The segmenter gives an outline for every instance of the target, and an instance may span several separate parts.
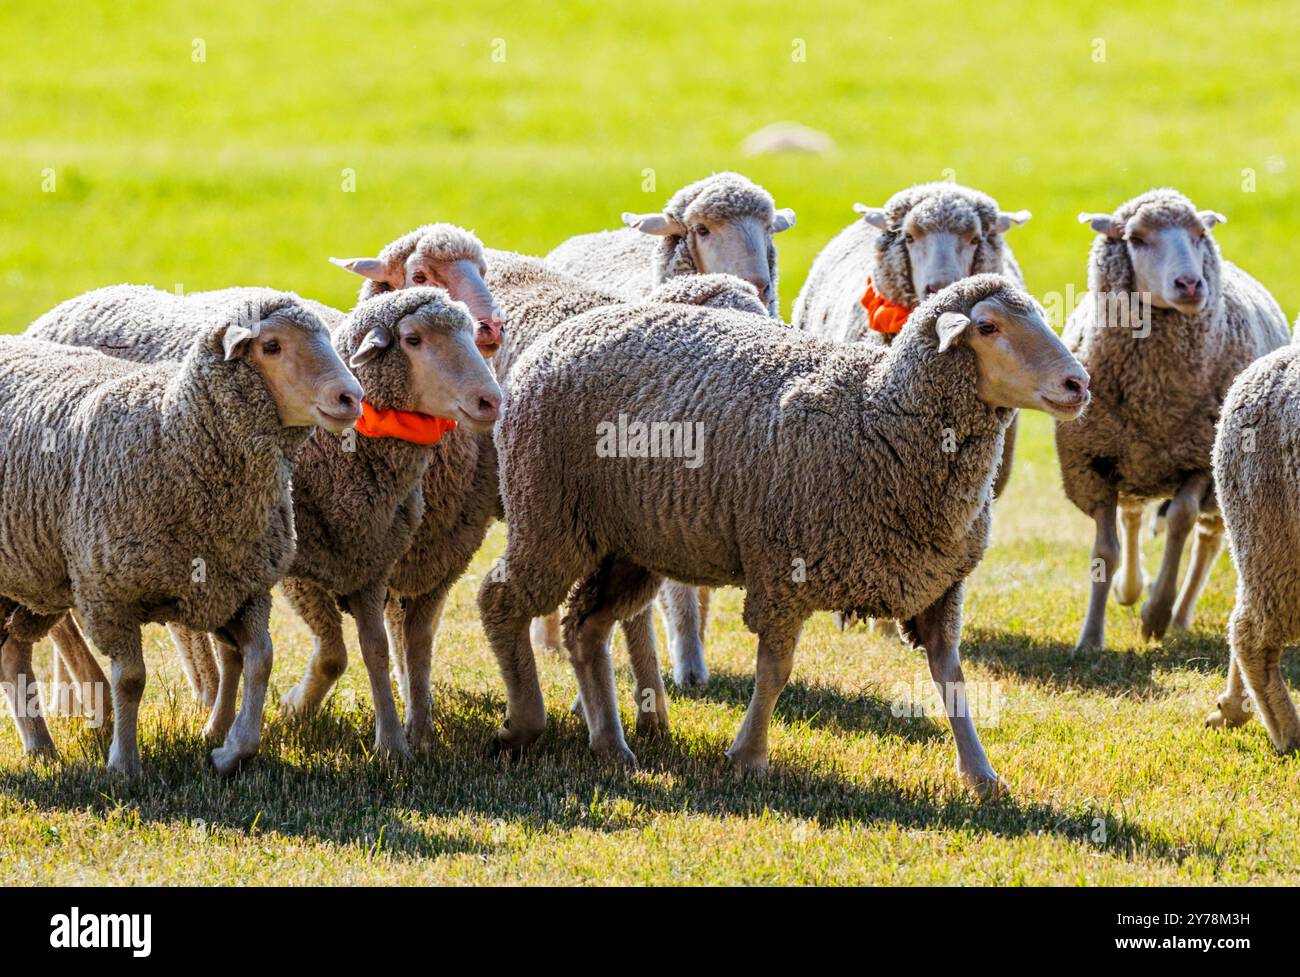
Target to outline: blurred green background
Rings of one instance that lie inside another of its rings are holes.
[[[1089,234],[1074,222],[1078,210],[1105,210],[1152,185],[1172,184],[1230,219],[1217,234],[1227,253],[1273,289],[1290,316],[1300,304],[1286,248],[1300,137],[1300,59],[1296,59],[1294,3],[1139,5],[1120,11],[1064,2],[978,4],[824,2],[565,4],[518,2],[343,4],[55,2],[4,5],[0,22],[0,329],[14,331],[60,300],[89,288],[127,280],[194,289],[253,283],[281,286],[347,307],[356,288],[325,256],[368,253],[421,222],[445,219],[475,228],[488,244],[541,254],[572,234],[616,224],[621,210],[652,210],[681,185],[717,169],[737,168],[769,188],[800,222],[779,239],[786,313],[815,253],[850,218],[854,200],[877,204],[902,186],[948,174],[1036,217],[1010,238],[1035,293],[1082,285]],[[826,131],[838,146],[830,155],[743,158],[738,144],[752,130],[785,118]],[[655,170],[656,191],[642,192],[644,168]],[[355,192],[342,192],[345,168],[355,171]],[[55,192],[41,192],[46,169],[54,170]],[[1243,170],[1255,172],[1255,192],[1243,191]]]

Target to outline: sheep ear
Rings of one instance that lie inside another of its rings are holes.
[[[887,229],[887,221],[883,207],[869,207],[861,203],[854,203],[853,208],[854,212],[860,215],[865,222],[881,230]]]
[[[649,235],[659,236],[684,235],[687,230],[677,221],[664,213],[636,214],[625,212],[621,215],[624,224],[628,227]]]
[[[1222,224],[1227,222],[1226,217],[1220,213],[1212,210],[1203,210],[1198,212],[1199,218],[1207,229],[1212,229],[1218,224]]]
[[[794,211],[790,208],[783,208],[776,211],[773,223],[773,233],[779,233],[794,227],[796,222],[796,216]]]
[[[1033,215],[1027,210],[1020,210],[1015,212],[1001,211],[994,225],[995,232],[1001,234],[1009,230],[1012,226],[1024,225]]]
[[[1098,233],[1113,239],[1118,239],[1122,237],[1124,232],[1123,226],[1114,221],[1109,214],[1099,213],[1089,213],[1083,212],[1078,215],[1079,222],[1089,224],[1092,229]]]
[[[377,258],[363,258],[343,259],[330,257],[329,261],[336,266],[352,272],[373,281],[386,281],[387,265]]]
[[[959,340],[971,320],[963,314],[954,312],[945,312],[939,316],[936,325],[936,331],[939,341],[938,352],[942,353]]]
[[[227,327],[222,335],[222,343],[225,361],[229,361],[243,354],[247,344],[255,337],[254,330],[239,324],[232,324]]]
[[[355,368],[364,365],[392,344],[393,338],[389,330],[383,327],[377,326],[370,329],[366,334],[357,350],[349,359],[349,365]]]

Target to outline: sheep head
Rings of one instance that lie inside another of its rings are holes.
[[[1094,290],[1100,292],[1132,292],[1150,296],[1152,306],[1198,316],[1218,294],[1221,259],[1210,230],[1227,219],[1215,210],[1198,210],[1189,198],[1172,189],[1156,189],[1132,199],[1112,213],[1081,213],[1078,217],[1100,235],[1094,250],[1094,264],[1109,266],[1107,280]]]
[[[1002,233],[1031,219],[1028,211],[1002,211],[990,196],[947,181],[912,186],[892,196],[883,207],[869,207],[859,203],[852,208],[865,222],[883,232],[877,237],[876,287],[889,301],[911,308],[960,279],[979,273],[1002,273],[1003,267]]]

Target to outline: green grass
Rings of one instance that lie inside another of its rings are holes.
[[[542,253],[571,234],[610,225],[622,209],[651,210],[679,185],[717,168],[741,168],[799,213],[799,225],[779,239],[786,310],[818,248],[851,218],[851,202],[879,203],[897,188],[948,171],[1036,218],[1010,237],[1034,292],[1082,288],[1089,234],[1074,222],[1078,210],[1103,210],[1154,184],[1174,184],[1231,219],[1217,234],[1226,254],[1258,276],[1293,314],[1300,298],[1290,259],[1300,119],[1300,69],[1289,47],[1299,18],[1284,2],[1231,9],[1196,1],[1165,10],[1096,10],[1068,2],[954,7],[930,0],[885,9],[850,1],[792,5],[530,3],[311,5],[112,3],[7,4],[0,20],[0,331],[16,331],[64,297],[122,280],[195,288],[271,283],[346,307],[356,286],[324,257],[369,252],[418,223],[442,218],[473,226],[489,244]],[[367,757],[372,728],[362,669],[351,667],[322,717],[301,729],[282,724],[272,702],[262,756],[237,778],[220,782],[205,769],[199,718],[161,631],[150,631],[143,781],[126,785],[103,773],[100,742],[73,720],[55,721],[62,762],[29,766],[8,721],[0,724],[0,882],[318,883],[553,882],[1203,883],[1296,881],[1300,854],[1300,760],[1275,757],[1258,725],[1218,734],[1200,724],[1224,681],[1233,570],[1222,557],[1192,633],[1152,646],[1140,641],[1135,610],[1111,606],[1111,651],[1075,656],[1069,652],[1083,613],[1090,526],[1062,497],[1047,419],[1027,416],[1015,479],[996,512],[995,543],[971,584],[964,651],[968,678],[1005,697],[984,742],[1015,797],[981,807],[959,786],[944,723],[891,714],[899,690],[925,684],[924,656],[863,632],[837,634],[824,614],[809,622],[773,733],[773,774],[764,781],[734,778],[721,759],[748,697],[755,643],[739,621],[739,593],[722,594],[709,640],[714,682],[702,693],[672,698],[672,737],[635,746],[642,769],[626,774],[589,758],[580,722],[566,713],[575,684],[565,661],[542,654],[551,728],[529,760],[511,767],[486,758],[485,747],[504,710],[501,685],[477,623],[472,594],[504,539],[499,526],[451,598],[434,663],[440,742],[409,769],[390,770]],[[743,159],[735,147],[750,130],[785,117],[829,131],[839,144],[831,156]],[[277,688],[288,689],[310,651],[304,627],[284,609],[276,615]],[[356,193],[341,192],[344,168],[356,171]],[[205,40],[206,63],[191,61],[193,38]],[[654,168],[658,189],[642,193],[643,169]],[[794,38],[806,41],[807,61],[791,61]],[[491,60],[495,38],[505,39],[506,61]],[[1094,38],[1106,41],[1106,61],[1093,62]]]

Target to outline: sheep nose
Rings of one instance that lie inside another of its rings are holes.
[[[478,397],[476,416],[483,421],[495,421],[500,415],[500,397],[489,394],[483,394]]]
[[[941,291],[946,285],[942,283],[928,283],[925,289],[925,295],[927,298],[936,294]]]
[[[1086,373],[1071,373],[1062,378],[1060,383],[1062,391],[1066,395],[1068,403],[1077,404],[1086,404],[1090,398],[1089,392],[1090,378]]]
[[[361,417],[360,396],[348,390],[344,389],[339,391],[334,399],[340,415],[353,418]]]
[[[1178,292],[1183,295],[1190,298],[1194,298],[1200,293],[1204,286],[1203,280],[1198,275],[1184,275],[1178,276],[1175,280],[1175,285]]]
[[[480,348],[487,347],[495,348],[500,345],[502,338],[503,322],[498,317],[493,317],[479,322],[476,332],[475,341]]]

